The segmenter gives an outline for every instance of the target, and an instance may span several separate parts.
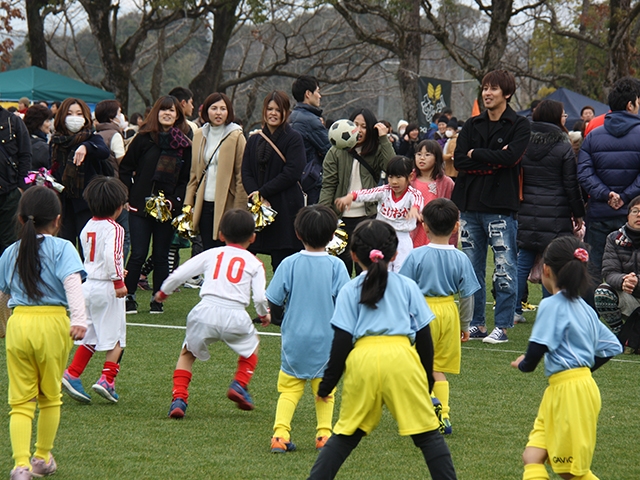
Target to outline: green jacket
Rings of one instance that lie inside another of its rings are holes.
[[[323,160],[323,180],[319,203],[331,207],[339,216],[343,214],[335,207],[334,200],[348,193],[349,184],[354,161],[358,161],[347,151],[331,147]],[[379,146],[375,155],[368,155],[363,157],[376,173],[378,177],[374,179],[366,167],[360,165],[360,174],[363,189],[373,188],[377,186],[381,170],[385,170],[390,159],[395,156],[395,151],[386,134],[380,138]],[[367,217],[376,214],[377,206],[375,202],[366,202],[365,207]]]

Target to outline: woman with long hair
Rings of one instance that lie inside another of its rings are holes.
[[[388,137],[388,128],[382,123],[377,121],[373,113],[367,109],[360,109],[353,112],[350,118],[359,129],[356,146],[352,149],[347,151],[332,147],[325,157],[323,164],[323,182],[319,202],[334,209],[345,224],[345,230],[350,237],[356,226],[365,219],[374,218],[377,212],[376,202],[353,202],[348,210],[341,211],[335,206],[335,201],[349,192],[376,187],[379,183],[381,172],[385,170],[390,159],[395,156],[395,151]],[[344,262],[350,274],[353,269],[354,263],[350,256],[350,246],[340,257]],[[360,273],[360,267],[355,264],[356,272]]]
[[[202,238],[204,250],[225,245],[218,237],[219,224],[223,214],[230,209],[237,208],[247,209],[247,196],[242,183],[242,161],[246,143],[241,126],[234,122],[235,118],[232,102],[225,94],[216,92],[209,95],[204,101],[201,115],[205,122],[202,128],[195,132],[193,142],[191,171],[184,204],[194,206],[193,217],[194,225],[199,227]]]
[[[82,196],[85,187],[95,175],[113,176],[114,171],[108,160],[111,151],[100,136],[92,132],[91,111],[84,101],[74,98],[67,98],[62,103],[57,111],[54,122],[55,133],[51,139],[51,171],[55,179],[66,187],[60,196],[62,204],[62,225],[58,236],[71,241],[75,245],[81,231],[91,216],[89,208]]]
[[[128,290],[127,301],[127,313],[137,313],[135,293],[142,266],[146,259],[152,237],[153,237],[152,258],[154,263],[153,278],[153,293],[157,292],[169,273],[169,252],[174,234],[170,219],[162,222],[147,213],[145,209],[147,198],[157,196],[162,192],[167,202],[172,217],[181,212],[189,179],[191,163],[191,130],[186,121],[179,102],[174,96],[163,96],[156,101],[144,123],[130,145],[119,167],[120,179],[129,189],[131,252],[126,268],[128,272],[125,282]],[[163,313],[162,303],[151,301],[151,313]]]
[[[267,95],[263,103],[263,126],[260,132],[250,136],[245,149],[242,165],[242,181],[249,198],[253,198],[258,195],[263,203],[269,205],[278,213],[273,223],[257,233],[256,242],[250,247],[251,251],[270,255],[272,267],[274,271],[284,258],[302,249],[302,244],[296,236],[294,228],[294,220],[297,213],[304,205],[305,201],[300,181],[306,161],[306,154],[302,136],[289,125],[290,101],[286,93],[276,90]]]
[[[526,287],[527,279],[537,256],[542,254],[551,241],[560,236],[571,235],[581,229],[585,210],[576,172],[576,159],[563,120],[564,110],[562,102],[544,100],[537,106],[532,115],[531,135],[529,144],[522,161],[523,177],[523,197],[518,216],[518,231],[517,235],[518,249],[518,297],[514,322],[519,323],[524,320],[521,303]],[[548,292],[543,287],[543,296],[549,296]]]

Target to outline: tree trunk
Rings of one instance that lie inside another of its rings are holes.
[[[213,11],[214,19],[213,37],[210,49],[204,65],[201,71],[194,77],[189,86],[194,95],[194,105],[200,105],[208,95],[218,90],[222,79],[223,65],[225,54],[235,26],[237,21],[236,10],[240,4],[240,0],[230,0]]]
[[[420,26],[420,0],[412,0],[411,5],[411,11],[404,14],[404,22],[401,23],[406,26],[407,33],[402,37],[400,48],[399,65],[397,76],[400,88],[404,115],[409,123],[418,123],[419,96],[418,89],[418,81],[420,69],[420,62],[422,41],[422,37],[419,32]]]
[[[630,74],[631,70],[629,61],[631,56],[631,47],[629,37],[629,29],[625,28],[621,25],[625,16],[629,14],[631,7],[630,0],[610,0],[610,17],[608,37],[608,66],[605,87],[606,91],[619,79]]]
[[[47,69],[47,54],[44,30],[44,19],[41,15],[41,9],[45,7],[48,2],[41,0],[26,0],[26,12],[28,31],[28,48],[31,58],[31,65]]]
[[[481,72],[481,76],[477,80],[481,82],[483,76],[489,72],[500,68],[502,58],[505,52],[508,41],[507,29],[511,18],[513,1],[511,0],[493,0],[492,2],[490,27],[484,48]]]
[[[154,101],[160,97],[164,72],[165,52],[165,46],[166,34],[165,29],[161,29],[158,33],[157,46],[157,59],[153,70],[150,91],[151,97]]]
[[[583,81],[585,65],[587,42],[578,40],[576,55],[575,74],[575,90],[580,93],[586,94],[583,88]],[[583,0],[579,28],[579,33],[581,36],[585,36],[587,32],[587,21],[590,5],[590,0]]]

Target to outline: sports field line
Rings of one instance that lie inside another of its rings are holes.
[[[186,326],[166,325],[132,323],[127,323],[127,326],[156,328],[186,330]],[[462,346],[463,349],[474,350],[481,350],[491,352],[503,353],[518,354],[522,354],[523,352],[519,350],[492,349],[490,348],[481,348],[466,346]],[[615,362],[628,363],[640,364],[640,361],[613,358],[611,361]],[[281,333],[267,332],[263,332],[257,331],[258,335],[267,336],[280,337]]]

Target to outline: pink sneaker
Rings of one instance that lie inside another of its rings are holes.
[[[32,468],[31,473],[33,477],[42,477],[51,475],[55,473],[57,469],[57,465],[53,456],[50,453],[49,457],[49,461],[47,464],[44,460],[34,456],[31,460],[31,466]]]
[[[19,466],[11,470],[10,476],[10,480],[32,480],[32,475],[28,467]]]

